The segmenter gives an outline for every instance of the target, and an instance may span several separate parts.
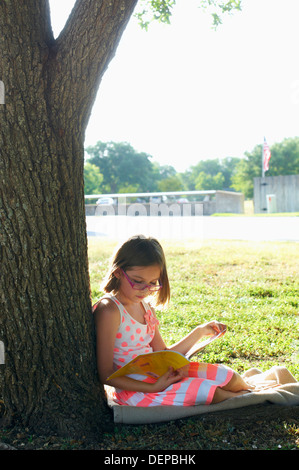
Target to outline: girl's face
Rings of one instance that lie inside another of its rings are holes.
[[[138,284],[156,285],[159,283],[160,275],[160,268],[157,264],[145,267],[141,267],[137,266],[128,268],[125,272],[130,281],[128,280],[122,271],[118,269],[117,275],[120,279],[120,286],[119,291],[122,295],[126,297],[127,301],[134,303],[138,303],[146,297],[152,294],[148,288],[143,290],[139,290],[134,287],[134,290],[130,283],[131,282],[138,286]]]

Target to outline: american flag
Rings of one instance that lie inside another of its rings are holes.
[[[269,147],[267,143],[265,138],[264,137],[263,154],[263,166],[264,172],[269,170],[269,163],[271,156],[271,152]]]

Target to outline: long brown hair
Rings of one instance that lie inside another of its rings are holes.
[[[164,305],[168,303],[170,298],[170,289],[164,252],[162,247],[158,240],[154,238],[141,235],[138,235],[131,237],[117,249],[111,260],[109,270],[102,287],[105,292],[117,293],[120,281],[114,274],[119,267],[125,271],[130,268],[135,267],[144,267],[156,264],[160,266],[160,281],[162,284],[162,288],[153,295],[153,299],[156,305]]]

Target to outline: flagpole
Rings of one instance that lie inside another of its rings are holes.
[[[265,136],[264,139],[262,146],[262,178],[266,177],[265,176],[264,165],[264,146]]]

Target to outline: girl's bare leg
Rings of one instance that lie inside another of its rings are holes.
[[[247,390],[243,390],[238,392],[232,392],[218,387],[216,390],[212,401],[211,404],[215,404],[234,397],[248,393],[248,391]]]
[[[234,372],[233,376],[229,383],[223,387],[221,388],[224,390],[225,390],[233,392],[237,392],[247,390],[254,388],[244,381],[244,379],[236,372]]]
[[[213,399],[211,403],[213,404],[218,403],[227,399],[248,393],[249,390],[253,388],[245,382],[241,376],[237,373],[235,371],[233,376],[229,383],[223,387],[217,387]]]

